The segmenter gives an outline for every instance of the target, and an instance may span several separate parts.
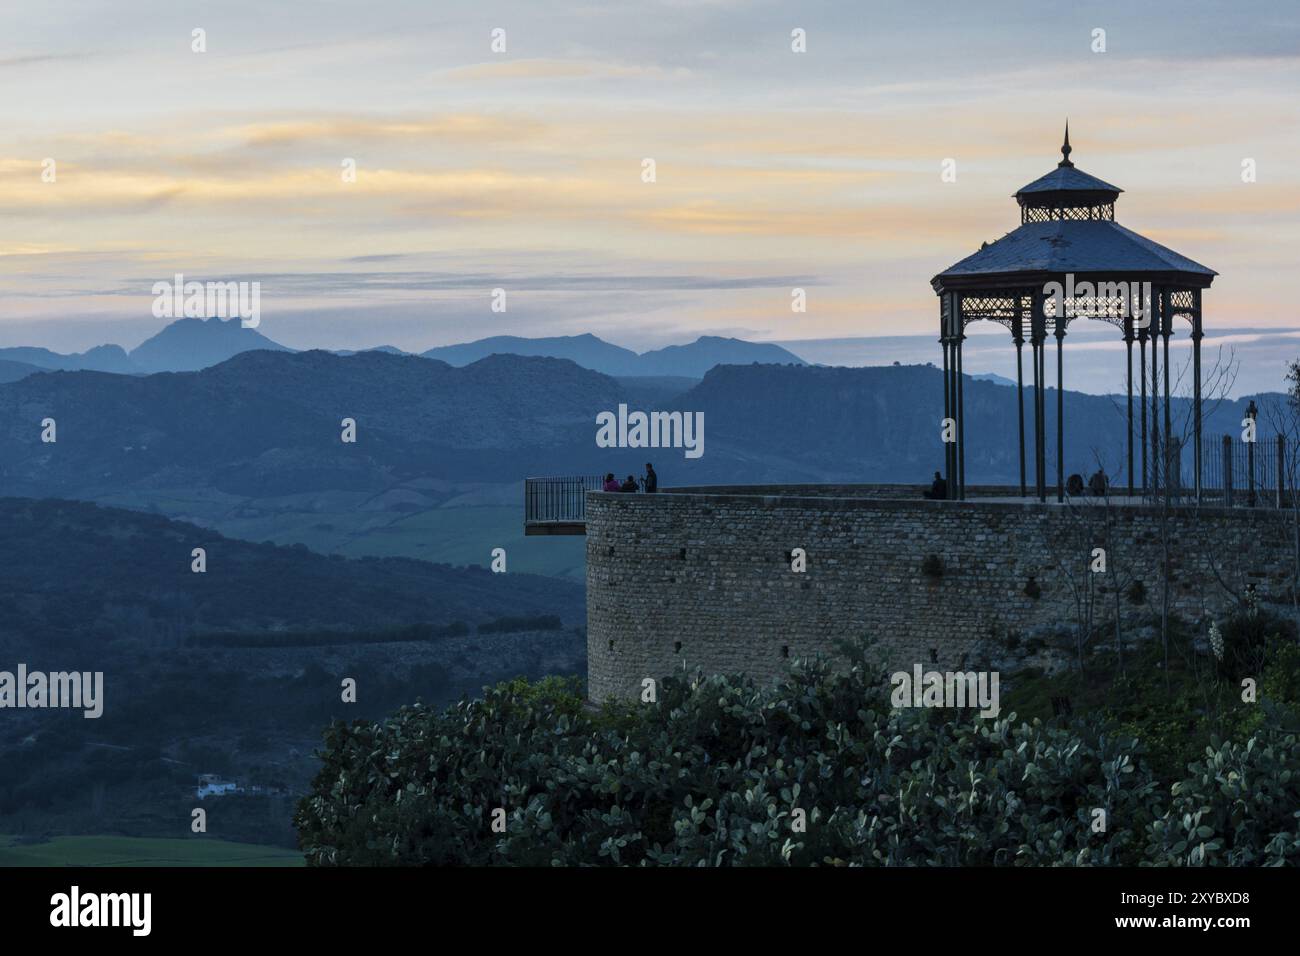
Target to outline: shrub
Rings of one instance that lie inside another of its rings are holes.
[[[1218,670],[1221,676],[1235,682],[1244,677],[1260,678],[1271,649],[1284,644],[1293,644],[1295,639],[1295,626],[1291,621],[1259,605],[1251,591],[1243,607],[1216,625],[1221,639],[1221,655],[1218,659]]]
[[[1094,720],[1017,723],[1014,713],[990,721],[938,710],[891,709],[879,666],[862,657],[838,674],[822,663],[796,662],[782,683],[769,689],[749,679],[723,676],[663,680],[657,704],[584,705],[578,681],[509,682],[440,712],[416,705],[381,723],[334,724],[327,731],[320,772],[294,819],[309,863],[317,865],[1071,865],[1294,860],[1300,752],[1293,735],[1216,746],[1171,792],[1158,784],[1137,741]],[[1107,829],[1092,833],[1094,810],[1107,810]],[[490,826],[495,808],[505,809],[505,832]],[[806,815],[806,831],[792,826],[798,809]]]
[[[1296,809],[1300,804],[1300,743],[1295,735],[1269,734],[1262,738],[1251,737],[1245,744],[1215,741],[1192,767],[1190,777],[1173,785],[1170,810],[1149,826],[1150,858],[1174,864],[1249,866],[1255,865],[1288,866],[1300,865],[1300,840]]]

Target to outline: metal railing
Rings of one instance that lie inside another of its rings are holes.
[[[1219,443],[1208,442],[1202,464],[1202,496],[1218,500],[1227,506],[1264,507],[1281,507],[1290,504],[1287,476],[1287,441],[1281,436],[1258,439],[1254,442],[1244,442],[1230,435],[1224,435]]]
[[[600,476],[565,476],[560,477],[526,478],[524,486],[525,525],[554,524],[579,524],[585,522],[585,493],[590,490],[601,490],[604,479]]]

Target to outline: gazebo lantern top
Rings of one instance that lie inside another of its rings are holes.
[[[1020,189],[1014,196],[1022,209],[1022,224],[1057,219],[1090,220],[1114,220],[1114,203],[1122,190],[1078,169],[1069,158],[1072,148],[1069,143],[1067,122],[1064,141],[1061,149],[1062,158],[1056,169]]]

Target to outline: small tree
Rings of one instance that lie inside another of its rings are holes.
[[[1266,420],[1282,445],[1282,452],[1280,456],[1278,482],[1284,490],[1280,492],[1287,516],[1285,531],[1289,538],[1292,557],[1292,571],[1290,593],[1293,613],[1300,615],[1300,496],[1296,491],[1300,475],[1300,360],[1291,360],[1286,369],[1287,394],[1283,400],[1265,400],[1263,410]]]
[[[1176,413],[1172,402],[1165,408],[1169,427],[1163,432],[1163,441],[1155,448],[1152,476],[1160,552],[1158,605],[1164,670],[1167,687],[1169,682],[1170,648],[1170,610],[1172,587],[1173,554],[1175,543],[1171,515],[1175,492],[1169,477],[1175,466],[1181,476],[1181,452],[1194,436],[1195,422],[1194,396],[1186,396],[1192,399],[1180,402]],[[1202,419],[1215,410],[1226,399],[1235,381],[1237,364],[1230,349],[1226,354],[1221,347],[1216,359],[1202,383]],[[1207,535],[1202,533],[1201,514],[1204,502],[1194,497],[1185,504],[1180,478],[1177,502],[1198,532],[1196,544],[1213,567],[1220,584],[1224,581]],[[1171,397],[1184,391],[1183,383],[1191,365],[1191,357],[1181,366],[1168,390]],[[1153,394],[1157,383],[1152,382]]]

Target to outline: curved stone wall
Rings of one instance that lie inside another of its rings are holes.
[[[1108,571],[1091,580],[1105,613],[1113,614],[1113,593],[1119,590],[1125,619],[1151,613],[1160,592],[1160,563],[1166,539],[1170,545],[1172,609],[1193,621],[1221,611],[1251,582],[1273,596],[1289,592],[1292,570],[1287,511],[1171,508],[1162,525],[1160,509],[1089,502],[1073,506],[980,500],[954,502],[874,496],[871,486],[740,487],[720,489],[677,489],[656,495],[589,492],[586,504],[589,693],[593,700],[639,694],[642,679],[703,667],[706,672],[742,672],[774,678],[797,656],[837,655],[837,640],[865,634],[875,635],[893,668],[908,669],[916,662],[954,670],[973,654],[976,641],[1074,626],[1076,587],[1086,587],[1094,548],[1105,548]],[[799,547],[807,553],[807,571],[792,572],[790,552]],[[943,573],[921,570],[927,555],[937,555]],[[1132,581],[1142,581],[1146,604],[1133,603]]]

